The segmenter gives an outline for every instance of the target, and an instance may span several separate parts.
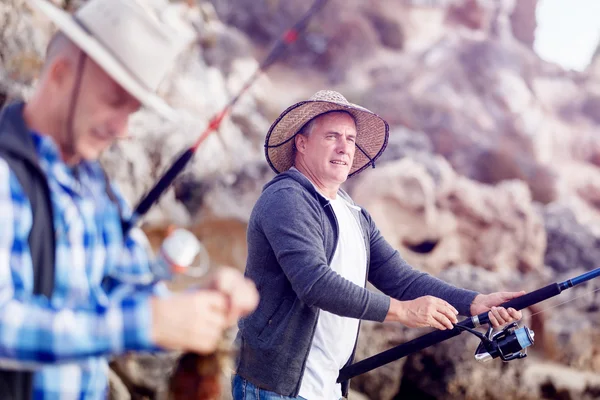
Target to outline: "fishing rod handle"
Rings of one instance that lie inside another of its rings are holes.
[[[562,289],[558,283],[553,283],[549,285],[511,300],[500,305],[500,307],[509,308],[513,308],[517,310],[521,310],[555,296],[561,293]],[[484,312],[472,318],[479,322],[474,324],[477,326],[489,323],[488,312]]]
[[[346,367],[341,370],[337,381],[342,382],[404,357],[451,338],[459,335],[462,331],[456,328],[451,330],[435,331],[424,335],[368,358]],[[507,308],[511,307],[517,310],[521,310],[525,308],[554,296],[560,294],[561,290],[559,284],[554,283],[547,286],[504,303],[500,306]],[[457,324],[469,328],[476,328],[477,326],[489,323],[488,311],[475,316],[465,319]]]
[[[437,330],[421,336],[380,353],[343,368],[340,372],[337,382],[339,383],[370,371],[384,365],[412,354],[461,334],[462,330],[455,328],[451,330]],[[456,324],[469,328],[475,328],[474,317],[465,319]],[[479,318],[482,319],[484,314],[480,314]],[[487,312],[484,317],[487,318]]]
[[[338,384],[354,377],[365,373],[389,363],[397,360],[421,350],[456,336],[460,335],[462,331],[455,329],[449,330],[438,330],[421,336],[408,342],[402,344],[341,369],[340,373],[337,380]],[[467,324],[470,324],[470,319],[463,321]]]

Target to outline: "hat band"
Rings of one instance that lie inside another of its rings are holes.
[[[153,92],[153,90],[146,85],[143,81],[141,81],[135,72],[131,70],[129,66],[123,61],[121,57],[117,54],[99,37],[92,32],[85,24],[82,20],[75,15],[72,17],[76,24],[80,26],[87,34],[95,39],[119,64],[130,76],[137,84],[141,86],[148,91]]]
[[[265,144],[264,147],[267,148],[276,148],[286,144],[295,138],[295,136],[299,133],[296,133],[289,138],[282,142],[278,144],[273,145]]]
[[[355,144],[355,145],[364,155],[369,161],[370,162],[366,165],[371,164],[374,169],[375,167],[375,160],[368,155],[361,147],[361,146],[356,143]]]

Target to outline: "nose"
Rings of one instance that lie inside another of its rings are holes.
[[[108,123],[108,127],[113,137],[120,138],[125,138],[128,134],[128,125],[130,116],[136,112],[141,108],[141,103],[137,99],[130,95],[125,95],[122,105],[112,110],[113,112],[112,117]]]
[[[338,139],[337,152],[339,154],[349,154],[350,150],[351,147],[355,145],[352,143],[344,137],[340,137],[339,141]]]
[[[132,110],[124,107],[118,111],[110,121],[108,126],[112,135],[117,138],[123,138],[127,136],[128,132],[128,125],[130,116],[133,114]]]
[[[113,138],[121,138],[125,136],[127,132],[127,124],[128,120],[120,115],[114,117],[110,120],[109,120],[105,126],[107,133]]]

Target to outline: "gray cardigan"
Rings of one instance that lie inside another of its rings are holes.
[[[400,300],[409,300],[426,295],[432,295],[448,301],[463,315],[470,315],[470,305],[477,293],[457,288],[409,266],[385,240],[366,210],[354,212],[362,227],[367,251],[367,279],[384,294],[374,292],[354,284],[339,275],[329,267],[338,240],[338,225],[329,201],[317,192],[311,182],[298,171],[290,170],[277,176],[266,185],[252,212],[247,232],[248,256],[245,275],[254,281],[260,294],[260,302],[254,313],[240,320],[236,341],[239,347],[237,373],[257,386],[287,396],[297,397],[320,309],[346,317],[383,322],[389,308],[390,296]],[[349,382],[343,382],[342,393],[346,395]],[[348,195],[341,191],[343,197],[352,202]]]

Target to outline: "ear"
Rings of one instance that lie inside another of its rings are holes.
[[[71,78],[73,67],[70,62],[70,61],[63,57],[57,57],[51,64],[48,69],[48,80],[51,84],[55,86],[60,87],[64,86],[69,80]]]
[[[294,139],[296,148],[298,152],[304,153],[306,149],[306,144],[307,138],[302,134],[296,134]]]

